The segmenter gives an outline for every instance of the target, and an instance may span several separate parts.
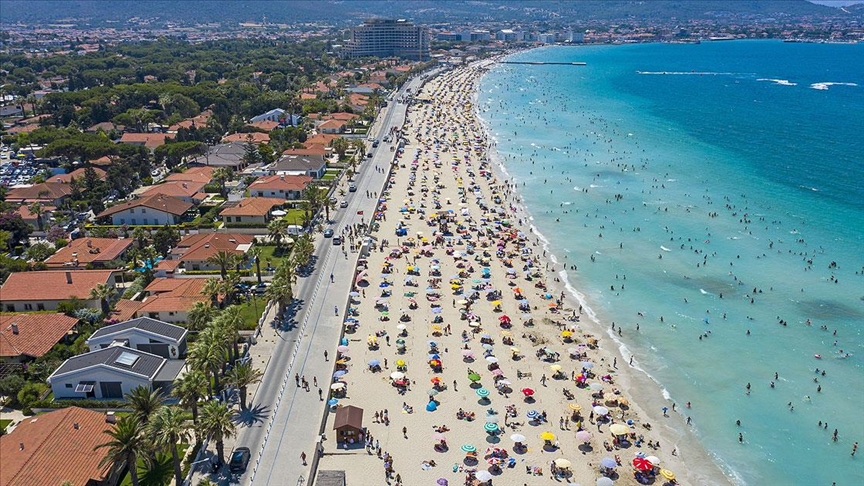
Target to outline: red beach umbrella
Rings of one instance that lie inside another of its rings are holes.
[[[646,459],[641,457],[637,457],[633,459],[632,463],[635,468],[640,471],[648,471],[654,468],[652,463]]]
[[[529,388],[524,388],[520,391],[527,397],[528,397],[532,396],[535,393],[533,389]]]

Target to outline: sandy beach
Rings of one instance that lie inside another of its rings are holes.
[[[375,250],[359,264],[343,343],[330,359],[338,359],[336,376],[314,376],[316,382],[331,383],[333,409],[349,405],[362,408],[366,435],[352,444],[338,443],[333,431],[334,413],[329,415],[320,470],[346,470],[349,485],[537,484],[549,480],[586,485],[605,484],[696,484],[705,477],[689,475],[683,461],[709,461],[708,456],[687,437],[680,403],[676,411],[647,377],[635,373],[595,323],[588,323],[577,300],[565,292],[506,180],[489,159],[487,138],[474,113],[475,84],[484,67],[476,65],[444,73],[426,83],[421,97],[434,101],[412,105],[402,133],[404,145],[384,194],[356,194],[352,197],[381,198],[381,211],[376,215]],[[350,245],[361,243],[349,227],[340,229]],[[634,395],[647,408],[657,412],[649,414],[634,401]]]

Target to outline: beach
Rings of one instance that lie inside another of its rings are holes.
[[[475,113],[477,83],[487,65],[478,64],[449,71],[426,82],[421,97],[435,101],[413,104],[401,133],[404,145],[393,166],[375,170],[393,170],[385,192],[353,195],[380,199],[370,254],[359,263],[343,340],[335,354],[336,375],[304,378],[330,384],[332,404],[319,470],[346,470],[348,485],[380,484],[389,476],[389,484],[484,484],[488,477],[496,485],[534,484],[552,478],[576,484],[601,484],[608,478],[618,484],[639,484],[635,475],[655,483],[703,484],[728,482],[687,429],[682,405],[664,399],[656,384],[633,368],[599,324],[583,316],[577,289],[566,288],[558,273],[563,267],[546,257],[542,241],[534,234],[519,195],[495,161],[492,144]],[[339,407],[363,408],[363,431],[338,442],[332,427]],[[355,228],[339,228],[349,245],[361,245],[363,236]]]

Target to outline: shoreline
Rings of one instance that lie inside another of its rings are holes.
[[[672,412],[665,418],[660,414],[649,412],[645,409],[658,410],[672,402],[664,386],[635,360],[629,372],[620,371],[616,375],[622,386],[632,398],[631,407],[637,410],[639,415],[649,418],[652,424],[664,424],[662,435],[664,443],[670,443],[678,449],[682,474],[694,484],[744,484],[732,468],[706,449],[699,437],[686,423],[685,414]],[[518,186],[497,153],[495,139],[488,121],[481,116],[479,109],[480,83],[489,71],[485,71],[474,80],[474,116],[487,138],[486,154],[500,182],[512,184],[516,197],[509,197],[510,204],[518,208],[516,212],[526,215],[523,224],[513,223],[527,234],[535,235],[546,255],[542,258],[552,266],[545,272],[547,284],[559,294],[563,289],[583,310],[582,315],[587,317],[593,334],[607,338],[614,344],[614,349],[603,347],[602,341],[598,349],[610,358],[616,355],[626,361],[630,360],[633,356],[626,343],[616,337],[611,329],[603,324],[589,301],[572,280],[566,268],[553,251],[551,243],[536,225],[529,209],[523,202]],[[540,46],[508,53],[481,63],[487,69],[497,64],[498,60],[520,53],[544,47]],[[674,428],[669,422],[674,421]]]

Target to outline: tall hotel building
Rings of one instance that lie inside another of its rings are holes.
[[[351,28],[351,37],[345,49],[346,57],[355,58],[370,56],[377,57],[398,57],[418,61],[426,61],[430,59],[430,44],[428,28],[421,26],[416,26],[404,20],[380,19],[366,20],[362,25]]]

